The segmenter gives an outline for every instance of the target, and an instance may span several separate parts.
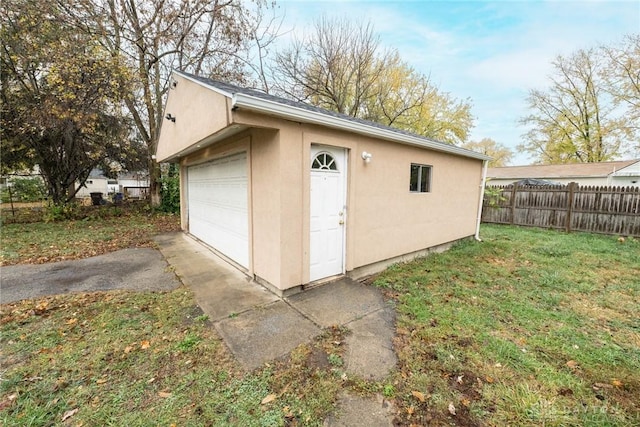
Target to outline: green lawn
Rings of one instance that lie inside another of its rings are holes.
[[[405,265],[393,266],[374,281],[397,301],[397,349],[400,359],[399,373],[394,380],[404,423],[425,424],[429,422],[466,419],[492,425],[640,425],[640,240],[583,234],[565,234],[552,231],[498,226],[483,226],[483,243],[469,241],[457,245],[450,251]],[[413,390],[426,396],[423,402],[412,395]],[[456,417],[449,414],[449,403],[456,409]]]
[[[552,231],[483,225],[483,242],[467,241],[455,245],[450,251],[406,264],[393,266],[373,280],[394,302],[398,311],[395,345],[399,358],[398,370],[381,383],[342,377],[342,342],[348,331],[338,328],[328,330],[320,339],[296,349],[288,360],[278,361],[253,372],[242,372],[195,303],[192,294],[184,288],[165,293],[114,292],[52,297],[2,306],[0,326],[0,425],[17,425],[194,425],[321,425],[342,388],[366,395],[380,392],[396,403],[398,425],[604,425],[633,426],[640,422],[640,240],[582,234],[565,234]],[[22,246],[28,247],[36,235],[23,228]],[[64,246],[63,237],[51,240],[49,246]],[[57,225],[62,231],[71,225],[63,223]],[[41,256],[49,256],[44,244]]]

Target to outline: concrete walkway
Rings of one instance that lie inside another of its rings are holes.
[[[194,239],[181,232],[159,235],[156,239],[162,253],[183,283],[193,291],[197,302],[214,326],[238,361],[248,369],[255,369],[270,361],[285,356],[299,345],[310,341],[321,333],[323,328],[335,325],[347,326],[351,332],[346,339],[345,368],[347,375],[354,375],[369,380],[382,380],[392,371],[397,361],[392,345],[394,330],[394,309],[385,303],[379,291],[347,278],[302,292],[282,299],[254,282],[222,260]],[[368,400],[346,394],[341,395],[337,412],[325,421],[325,426],[392,426],[392,412],[383,398]]]

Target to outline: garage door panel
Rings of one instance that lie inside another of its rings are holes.
[[[192,234],[243,266],[248,268],[248,219],[247,196],[247,169],[246,152],[200,165],[189,167],[188,172],[188,199],[189,229]]]

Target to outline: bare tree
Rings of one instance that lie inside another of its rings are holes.
[[[371,23],[355,24],[345,19],[331,19],[324,17],[316,21],[312,33],[305,36],[302,40],[296,39],[290,48],[276,54],[273,70],[273,87],[276,92],[299,101],[309,102],[318,106],[355,117],[359,117],[363,113],[364,103],[376,96],[374,89],[376,81],[382,73],[389,57],[390,53],[380,53],[380,40],[375,36]]]
[[[473,124],[469,102],[456,100],[448,94],[441,92],[423,75],[404,62],[396,51],[384,50],[370,23],[356,24],[345,19],[331,19],[324,17],[316,21],[310,34],[295,40],[289,48],[277,53],[270,69],[272,82],[271,89],[281,95],[337,112],[410,131],[449,143],[460,143],[465,141]]]
[[[123,104],[131,117],[141,138],[148,147],[149,166],[152,203],[159,204],[158,180],[161,171],[151,156],[155,153],[160,126],[163,119],[163,102],[169,87],[169,75],[172,69],[178,69],[209,77],[242,83],[246,77],[245,68],[248,45],[258,16],[256,11],[268,6],[265,0],[257,0],[253,12],[238,0],[83,0],[75,2],[68,0],[58,0],[66,9],[68,17],[80,30],[95,37],[108,52],[129,71],[120,83],[128,88]]]

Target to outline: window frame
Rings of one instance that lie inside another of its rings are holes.
[[[311,171],[336,172],[340,172],[338,166],[337,161],[333,155],[333,154],[326,151],[321,151],[316,154],[312,160],[311,165]],[[324,156],[322,161],[320,161],[320,156]],[[314,167],[317,162],[320,167]],[[329,159],[331,161],[326,161]]]
[[[433,165],[429,165],[414,163],[410,163],[410,182],[409,189],[410,193],[414,193],[418,194],[423,193],[430,193],[432,190]],[[414,167],[417,167],[418,175],[417,173],[416,188],[417,189],[413,190],[414,171]]]

